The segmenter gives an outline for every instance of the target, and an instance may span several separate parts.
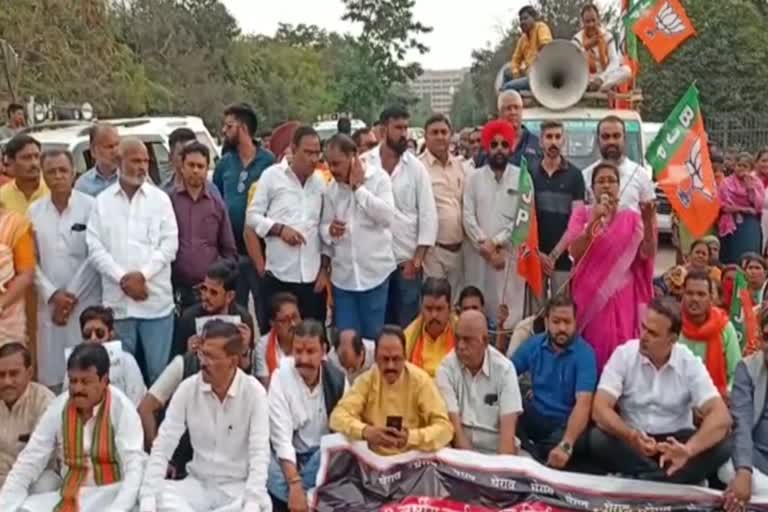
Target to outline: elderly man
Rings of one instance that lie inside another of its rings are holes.
[[[75,184],[75,189],[93,197],[97,196],[104,190],[118,181],[118,171],[120,164],[120,154],[119,150],[120,138],[117,130],[114,126],[103,123],[98,123],[91,128],[89,135],[89,144],[90,152],[95,162],[94,167],[82,175]]]
[[[487,123],[482,132],[483,144],[488,157],[487,164],[468,179],[465,186],[463,203],[464,219],[464,228],[471,246],[465,258],[465,282],[484,291],[486,302],[486,317],[495,318],[501,304],[509,308],[508,321],[512,326],[523,318],[525,283],[517,272],[516,250],[509,243],[516,221],[520,201],[519,186],[520,169],[509,163],[510,155],[517,136],[514,126],[505,121],[498,120]]]
[[[469,310],[460,315],[456,329],[457,344],[455,351],[446,357],[437,371],[437,385],[447,406],[448,414],[454,429],[453,446],[458,449],[473,450],[487,453],[516,454],[517,450],[515,433],[518,416],[522,411],[522,402],[515,368],[509,360],[488,343],[489,338],[486,318],[481,312]]]
[[[532,337],[514,352],[512,361],[519,374],[529,374],[532,395],[525,403],[519,431],[524,449],[541,462],[558,469],[573,468],[577,458],[587,454],[587,440],[586,433],[590,418],[593,395],[597,382],[597,361],[591,345],[576,332],[576,307],[568,295],[557,295],[549,302],[545,311],[546,333]]]
[[[438,368],[446,356],[453,351],[456,345],[455,320],[452,316],[451,286],[447,279],[430,278],[425,279],[423,290],[423,296],[420,315],[411,323],[405,331],[406,343],[406,356],[408,361],[427,372],[431,377],[435,376]]]
[[[343,434],[354,441],[365,440],[372,450],[387,455],[413,450],[432,452],[445,447],[453,438],[453,429],[443,400],[432,379],[423,370],[405,361],[405,336],[399,327],[388,325],[383,328],[376,345],[376,366],[358,378],[353,386],[337,405],[330,418],[329,429]]]
[[[32,361],[30,352],[22,343],[12,342],[0,346],[0,401],[0,424],[4,425],[0,431],[0,487],[1,489],[16,459],[28,442],[32,433],[55,396],[48,388],[32,381]],[[60,479],[53,471],[45,470],[37,482],[33,483],[30,489],[30,494],[54,491],[59,487]]]
[[[154,382],[163,370],[169,358],[174,328],[174,304],[171,280],[171,265],[178,249],[178,230],[175,216],[169,196],[147,181],[149,154],[143,142],[134,138],[126,138],[120,144],[121,164],[118,181],[98,196],[88,225],[86,239],[95,266],[101,275],[104,305],[112,308],[117,319],[115,327],[125,350],[136,356],[139,340],[142,344],[149,382]]]
[[[269,416],[266,392],[259,382],[239,369],[239,363],[244,344],[241,333],[235,325],[219,320],[211,320],[205,327],[198,355],[201,363],[201,372],[183,382],[172,398],[166,415],[152,448],[140,494],[141,500],[141,512],[216,511],[244,510],[258,512],[267,512],[272,509],[266,489],[267,469],[269,458]],[[182,480],[164,480],[168,464],[182,436],[188,428],[194,455],[188,469],[188,476]],[[216,419],[212,421],[199,421],[200,418]]]
[[[270,330],[260,338],[256,346],[255,363],[255,375],[265,387],[268,387],[271,375],[279,368],[281,361],[292,353],[296,326],[302,321],[298,300],[295,296],[286,292],[276,294],[272,297],[271,308]]]
[[[38,299],[38,378],[41,383],[53,387],[60,386],[64,379],[65,350],[79,344],[81,339],[78,321],[80,315],[87,307],[101,303],[101,288],[99,275],[91,264],[86,239],[86,227],[92,211],[94,201],[92,197],[73,189],[74,173],[72,155],[66,151],[54,150],[42,154],[43,177],[51,194],[39,200],[31,206],[28,215],[33,226],[38,256],[35,279]]]
[[[677,342],[682,323],[679,306],[670,299],[658,299],[650,304],[642,324],[640,340],[629,340],[615,350],[603,371],[593,405],[592,417],[597,426],[590,433],[590,448],[593,459],[607,471],[628,477],[685,484],[697,484],[718,470],[731,456],[731,444],[728,436],[732,421],[727,408],[704,365],[687,347]],[[700,414],[701,422],[697,430],[693,425],[693,410]]]
[[[327,359],[339,369],[344,372],[350,384],[353,384],[357,378],[372,367],[375,362],[375,341],[362,338],[355,330],[349,329],[344,329],[338,335],[338,342],[334,348],[328,353]]]
[[[270,463],[267,486],[272,498],[292,511],[308,510],[307,499],[307,490],[314,487],[320,463],[320,443],[322,436],[329,433],[328,418],[345,391],[346,384],[345,375],[334,366],[323,360],[326,352],[325,326],[316,320],[306,320],[297,326],[293,347],[292,358],[287,358],[273,376],[269,390],[270,438],[274,454]]]
[[[56,398],[48,408],[35,429],[29,442],[16,461],[0,493],[0,509],[4,512],[49,512],[53,510],[76,510],[82,512],[131,512],[135,507],[143,473],[144,453],[142,449],[141,423],[133,405],[124,394],[109,384],[110,359],[106,349],[99,344],[86,343],[75,347],[67,362],[67,371],[71,386],[69,391]],[[62,483],[58,491],[29,496],[30,487],[40,476],[52,457],[56,457],[61,468]]]

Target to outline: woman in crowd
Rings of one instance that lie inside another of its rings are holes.
[[[687,262],[687,271],[690,272],[696,270],[706,272],[714,283],[719,285],[721,280],[721,270],[711,264],[712,256],[710,246],[705,240],[702,239],[692,242]]]
[[[764,189],[768,188],[768,146],[759,150],[756,156],[755,163],[755,173],[762,183]],[[763,249],[762,254],[765,255],[768,244],[768,194],[766,194],[763,204],[762,213],[762,233]]]
[[[721,258],[724,264],[739,263],[741,256],[748,252],[762,253],[762,235],[760,218],[763,210],[765,197],[764,188],[761,180],[752,174],[753,160],[749,153],[740,153],[736,160],[734,173],[726,178],[718,189],[718,193],[721,205],[721,214],[719,222],[719,234],[722,245]]]
[[[25,295],[33,283],[36,262],[35,257],[35,246],[30,224],[24,216],[10,211],[0,205],[0,344],[13,341],[27,343],[25,303]]]
[[[577,307],[577,324],[583,335],[594,347],[598,363],[598,370],[601,370],[617,346],[639,335],[641,311],[653,298],[652,284],[656,247],[655,208],[653,203],[641,203],[641,214],[631,209],[617,210],[620,187],[619,170],[613,163],[602,162],[593,171],[591,184],[596,203],[573,210],[568,229],[569,250],[576,263],[571,284],[571,292]]]
[[[767,273],[766,263],[765,259],[756,253],[748,253],[743,255],[741,265],[746,277],[748,286],[752,296],[754,305],[758,306],[763,303],[763,297],[765,289]]]

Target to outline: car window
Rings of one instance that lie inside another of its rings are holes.
[[[75,174],[77,177],[93,167],[94,163],[93,159],[91,155],[88,142],[81,142],[72,150]]]
[[[168,181],[173,173],[170,161],[169,153],[162,142],[158,141],[145,142],[150,158],[150,167],[149,172],[150,176],[156,184],[160,185]]]

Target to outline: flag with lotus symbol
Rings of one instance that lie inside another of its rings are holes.
[[[739,269],[734,281],[733,291],[730,314],[731,321],[737,333],[739,343],[743,356],[747,356],[759,350],[759,338],[758,323],[754,308],[754,302],[748,284],[747,279],[743,271]]]
[[[719,204],[714,173],[710,158],[706,132],[700,107],[698,90],[692,85],[674,109],[647,150],[646,158],[653,170],[654,178],[666,195],[674,211],[694,237],[699,238],[707,234],[719,216]]]
[[[639,0],[624,18],[625,26],[633,31],[648,49],[655,60],[660,63],[690,37],[695,36],[695,30],[682,5],[679,0]]]
[[[533,181],[529,171],[527,161],[523,158],[521,164],[518,185],[519,201],[518,208],[511,237],[511,244],[518,249],[517,264],[517,274],[524,279],[535,296],[541,298],[544,292],[542,266],[539,254],[539,242],[536,209],[535,211]]]

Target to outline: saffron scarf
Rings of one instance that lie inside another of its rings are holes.
[[[696,325],[691,322],[687,314],[683,313],[683,336],[693,343],[704,343],[706,347],[705,365],[716,387],[722,396],[727,396],[727,368],[723,342],[723,332],[729,321],[729,317],[726,312],[719,308],[713,307],[705,323],[701,325]]]
[[[277,335],[275,329],[271,329],[269,333],[266,349],[266,360],[269,377],[278,367],[279,362],[278,355],[278,344]]]
[[[63,426],[63,458],[68,470],[64,478],[61,489],[62,499],[55,508],[53,512],[79,512],[79,495],[81,486],[87,475],[89,466],[86,462],[89,455],[84,452],[83,444],[84,426],[83,419],[70,399],[62,414]],[[91,446],[90,463],[95,483],[100,486],[112,484],[121,480],[121,473],[114,438],[114,429],[110,420],[111,404],[111,391],[107,388],[104,399],[96,417]]]
[[[419,315],[417,328],[413,330],[413,334],[416,338],[410,360],[411,363],[425,370],[424,365],[424,353],[425,345],[429,336],[424,325],[423,316]],[[449,354],[455,347],[455,336],[453,326],[453,318],[451,318],[444,332],[437,339],[441,338],[446,347],[445,355]]]
[[[582,33],[582,45],[585,50],[587,57],[590,74],[595,74],[606,69],[609,63],[608,58],[608,50],[605,38],[602,32],[598,29],[597,37],[593,38],[588,37],[585,30]],[[597,50],[600,64],[600,68],[598,68],[593,48],[597,47]]]

